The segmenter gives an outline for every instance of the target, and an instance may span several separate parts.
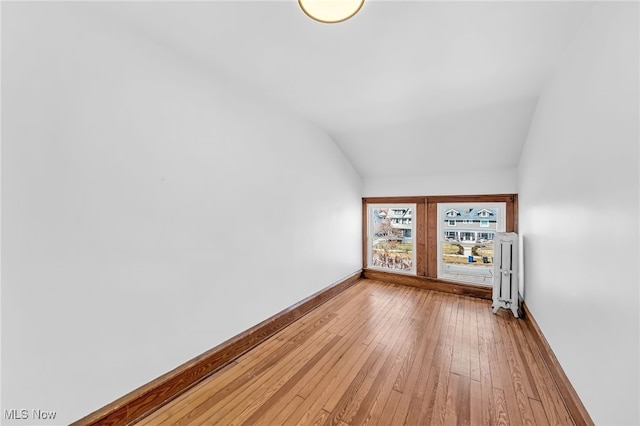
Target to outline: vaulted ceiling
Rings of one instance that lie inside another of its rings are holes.
[[[593,7],[593,2],[493,1],[398,1],[368,0],[358,15],[346,22],[330,25],[317,23],[304,15],[295,0],[275,1],[132,2],[103,4],[100,11],[102,15],[180,53],[207,68],[213,78],[224,79],[276,104],[281,108],[314,123],[330,134],[363,178],[439,174],[456,167],[464,167],[467,171],[516,167],[532,118],[538,97],[558,62]]]

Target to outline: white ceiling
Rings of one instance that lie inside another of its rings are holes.
[[[545,83],[592,8],[594,2],[450,1],[367,1],[358,15],[344,23],[328,25],[312,21],[301,12],[296,0],[255,2],[233,1],[102,3],[101,16],[116,19],[123,25],[189,57],[209,70],[213,78],[224,78],[318,125],[329,133],[364,178],[373,177],[440,174],[454,167],[464,167],[467,171],[516,167],[537,100]]]

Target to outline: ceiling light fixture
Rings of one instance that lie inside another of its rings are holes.
[[[361,8],[365,0],[298,0],[299,5],[305,14],[315,20],[324,23],[337,23],[342,22],[354,16]]]

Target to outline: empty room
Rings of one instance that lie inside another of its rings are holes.
[[[205,1],[1,1],[1,425],[452,425],[640,425],[640,4],[635,1],[483,1],[317,0]]]

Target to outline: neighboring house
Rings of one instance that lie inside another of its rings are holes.
[[[454,242],[479,243],[493,241],[497,226],[498,217],[496,209],[450,208],[444,212],[444,235],[446,240]]]
[[[374,220],[376,225],[375,236],[386,237],[400,241],[412,238],[412,210],[409,208],[388,208],[386,209],[374,210]]]

